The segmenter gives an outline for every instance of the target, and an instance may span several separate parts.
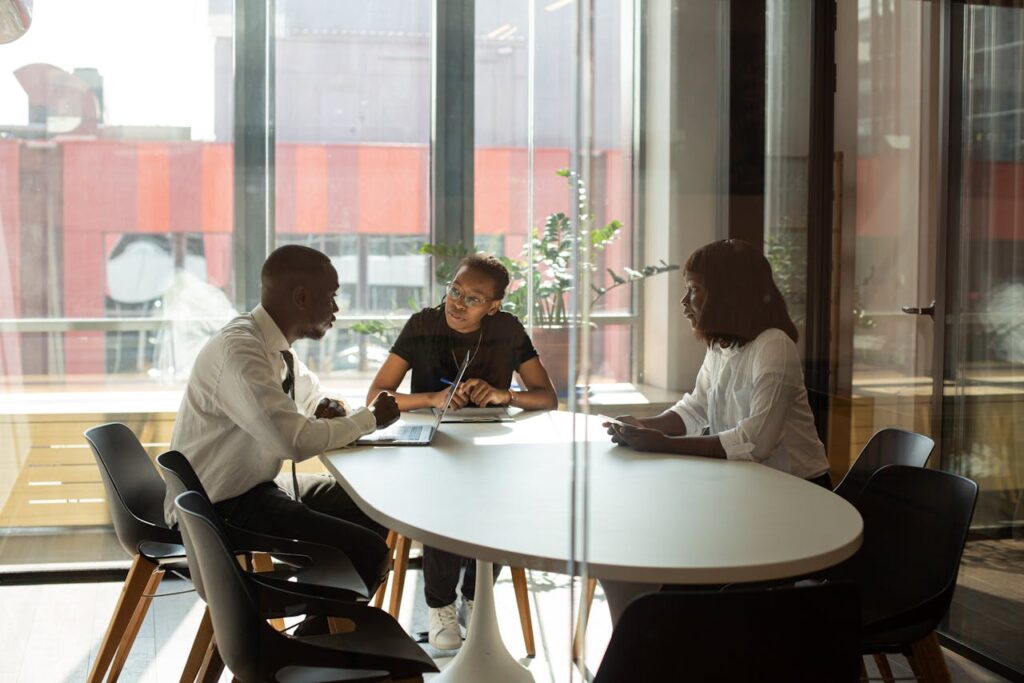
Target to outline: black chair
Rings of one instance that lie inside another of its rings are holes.
[[[612,636],[594,681],[598,683],[667,680],[689,680],[709,682],[783,681],[817,683],[858,681],[861,669],[858,633],[858,591],[852,584],[832,583],[807,587],[713,592],[668,591],[640,596],[628,604]]]
[[[935,445],[932,439],[917,433],[895,428],[885,428],[875,433],[861,451],[853,465],[835,489],[835,493],[852,503],[858,499],[871,476],[881,468],[890,465],[902,465],[916,467],[924,467],[927,463]]]
[[[296,540],[252,532],[228,524],[218,517],[220,531],[229,539],[231,546],[237,554],[248,553],[267,559],[271,556],[280,561],[276,567],[269,563],[262,565],[259,577],[262,582],[285,589],[292,593],[309,593],[335,600],[354,602],[368,602],[370,595],[369,589],[347,556],[337,548],[323,544]],[[188,491],[198,492],[208,502],[209,498],[190,462],[178,451],[169,451],[157,456],[157,464],[163,472],[167,490],[173,498]],[[274,617],[293,616],[297,613],[285,603],[264,606],[264,615]],[[201,597],[205,599],[201,577],[193,575],[192,579]]]
[[[347,603],[314,599],[307,595],[295,594],[293,602],[330,603],[337,617],[356,620],[357,628],[351,632],[305,638],[287,637],[271,628],[261,613],[260,604],[264,589],[257,575],[244,572],[237,562],[228,541],[220,531],[221,523],[210,502],[197,492],[188,492],[176,497],[175,502],[190,567],[201,576],[211,615],[214,633],[221,656],[233,674],[242,681],[282,681],[379,680],[388,676],[395,679],[421,677],[423,673],[438,671],[432,661],[390,616],[381,611]]]
[[[861,647],[864,654],[877,655],[883,675],[891,678],[885,653],[903,653],[920,680],[949,681],[949,675],[934,630],[949,608],[955,587],[961,557],[973,514],[978,488],[975,482],[951,473],[914,467],[892,465],[880,469],[868,482],[855,504],[864,520],[864,543],[852,558],[822,573],[828,580],[855,581],[861,587]]]
[[[87,680],[91,683],[99,683],[107,674],[109,682],[117,680],[153,597],[167,569],[176,567],[185,570],[185,554],[180,534],[165,525],[163,509],[165,486],[144,448],[132,432],[124,424],[110,423],[88,429],[84,435],[94,454],[104,487],[115,531],[119,541],[133,561],[114,611]]]

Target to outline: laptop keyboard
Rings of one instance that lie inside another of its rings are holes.
[[[409,441],[416,440],[420,438],[424,428],[423,426],[407,425],[402,426],[394,426],[371,435],[372,440],[389,441],[395,440],[402,441]]]

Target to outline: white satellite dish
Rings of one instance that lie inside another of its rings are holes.
[[[0,44],[12,42],[24,34],[31,26],[33,0],[0,0]]]

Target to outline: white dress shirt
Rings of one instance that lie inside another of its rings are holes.
[[[740,348],[722,348],[716,345],[709,348],[698,374],[695,388],[670,409],[684,420],[687,435],[700,435],[706,427],[709,434],[718,436],[729,459],[755,461],[805,479],[816,477],[828,471],[828,462],[809,407],[798,350],[795,343],[780,329],[770,328]]]
[[[236,317],[209,340],[197,356],[176,420],[170,448],[181,452],[191,463],[212,500],[218,502],[232,498],[276,477],[285,459],[301,461],[328,450],[342,447],[376,428],[374,415],[362,407],[345,417],[318,420],[312,416],[320,400],[325,397],[317,377],[294,355],[295,401],[282,390],[282,381],[288,372],[280,351],[289,350],[289,343],[267,311],[260,305],[250,313]],[[173,521],[173,501],[165,500],[165,518]]]

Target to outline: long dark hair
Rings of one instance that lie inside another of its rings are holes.
[[[762,252],[749,243],[734,238],[708,244],[691,254],[685,265],[685,273],[701,275],[705,286],[704,302],[695,327],[698,337],[709,346],[716,343],[722,346],[743,346],[767,329],[776,327],[786,333],[795,343],[798,339],[798,332],[790,316],[785,302],[774,281],[770,264]]]

